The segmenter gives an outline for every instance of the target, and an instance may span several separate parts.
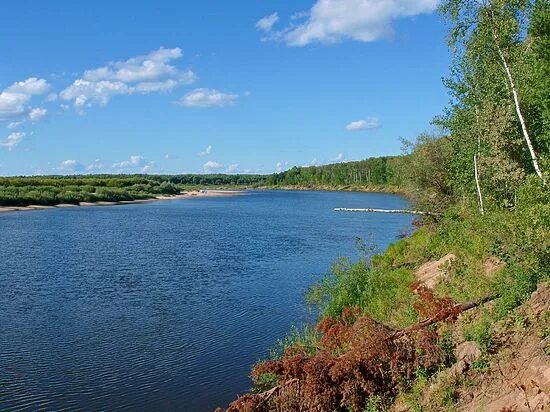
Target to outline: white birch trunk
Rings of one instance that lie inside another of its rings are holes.
[[[474,172],[477,192],[479,201],[480,211],[481,215],[484,216],[484,210],[482,194],[479,181],[479,174],[477,164],[477,158],[480,154],[481,142],[478,108],[476,104],[475,108],[476,116],[476,123],[478,128],[477,135],[477,151],[474,155]]]
[[[502,50],[499,45],[498,38],[493,26],[491,29],[495,43],[496,48],[505,70],[513,96],[516,112],[521,125],[523,136],[527,144],[533,165],[533,166],[538,177],[544,180],[542,172],[539,166],[538,160],[531,141],[522,112],[517,91],[510,68]],[[491,21],[494,25],[494,16],[491,16]]]
[[[475,177],[477,192],[479,200],[480,210],[481,215],[484,215],[484,209],[482,195],[479,182],[478,168],[477,165],[477,154],[474,154],[474,169]]]

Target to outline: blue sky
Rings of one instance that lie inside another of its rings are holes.
[[[429,121],[445,107],[448,98],[440,79],[446,75],[450,57],[445,41],[445,28],[435,10],[437,0],[298,0],[290,2],[247,1],[225,2],[206,0],[199,2],[174,2],[96,1],[92,2],[21,0],[3,3],[0,18],[0,47],[4,57],[0,70],[0,174],[134,173],[247,172],[269,173],[296,165],[315,164],[400,153],[399,137],[412,138],[431,127]]]

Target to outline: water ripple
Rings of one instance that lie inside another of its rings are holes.
[[[391,195],[323,192],[272,192],[229,198],[197,199],[112,207],[38,211],[0,215],[0,373],[0,410],[21,411],[52,410],[125,410],[208,411],[225,404],[248,389],[250,365],[266,354],[269,347],[289,331],[291,324],[312,319],[303,302],[303,294],[312,283],[321,278],[333,260],[343,255],[354,256],[354,237],[371,238],[383,248],[410,224],[410,217],[333,214],[333,207],[369,207],[404,208],[404,200]]]

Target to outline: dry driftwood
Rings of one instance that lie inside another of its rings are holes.
[[[440,216],[440,214],[431,212],[411,210],[401,209],[387,209],[365,208],[335,208],[334,211],[355,212],[381,213],[398,214],[410,214],[417,215],[436,216]]]

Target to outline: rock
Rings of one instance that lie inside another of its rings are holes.
[[[458,345],[455,351],[455,355],[458,362],[463,362],[467,365],[470,365],[477,360],[482,356],[482,352],[477,343],[473,341],[467,341]]]
[[[445,273],[445,266],[452,262],[454,260],[456,260],[456,255],[449,253],[440,259],[435,261],[431,261],[426,263],[422,265],[416,270],[415,274],[419,284],[431,289],[439,282],[441,278]]]
[[[529,311],[532,314],[538,315],[542,313],[550,310],[550,283],[546,282],[539,285],[537,289],[531,296],[527,303],[528,303]]]

